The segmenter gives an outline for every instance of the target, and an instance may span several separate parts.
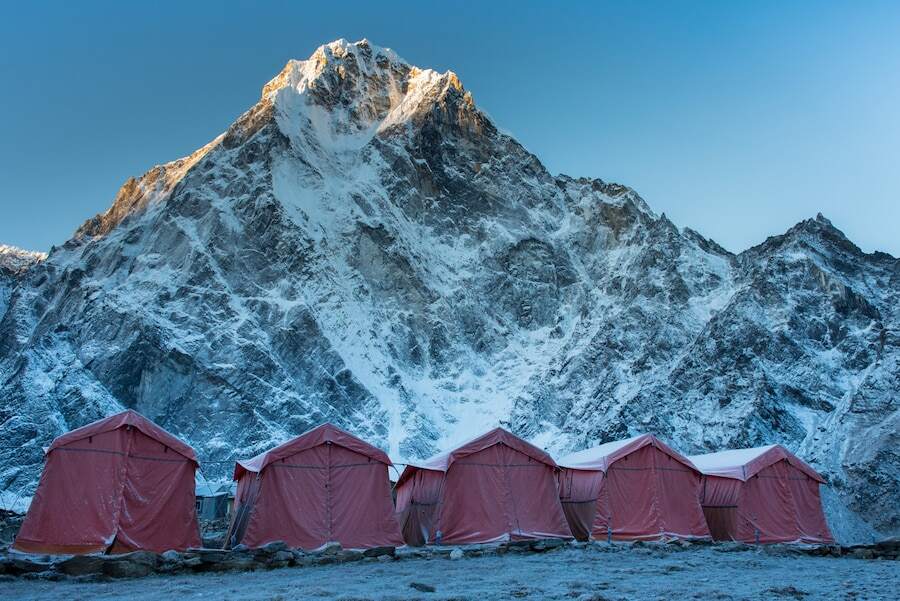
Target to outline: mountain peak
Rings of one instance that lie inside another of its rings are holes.
[[[318,47],[307,60],[290,60],[281,71],[262,88],[262,100],[278,101],[276,97],[293,93],[327,109],[345,109],[351,118],[360,117],[367,123],[384,119],[392,111],[402,106],[405,114],[425,99],[436,101],[451,95],[463,98],[474,107],[457,74],[449,70],[441,73],[411,65],[391,49],[377,46],[364,39],[353,43],[340,39]]]
[[[46,259],[47,253],[26,250],[13,246],[0,244],[0,271],[4,271],[16,274],[21,273],[27,270]]]
[[[345,79],[348,75],[359,74],[370,76],[389,71],[400,73],[409,72],[413,67],[392,50],[371,44],[367,39],[351,43],[342,38],[320,46],[305,60],[291,59],[279,73],[263,87],[262,94],[263,99],[286,87],[293,87],[301,91],[307,87],[314,87],[317,80],[337,75],[337,79]]]

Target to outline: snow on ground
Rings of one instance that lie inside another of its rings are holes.
[[[808,556],[778,556],[762,551],[729,551],[727,545],[672,551],[647,547],[597,544],[581,548],[569,548],[541,555],[501,555],[459,559],[406,559],[398,561],[344,564],[306,568],[288,568],[265,572],[150,577],[136,580],[97,583],[16,581],[0,584],[0,599],[127,599],[131,601],[163,599],[286,600],[290,599],[377,600],[412,599],[457,600],[522,599],[596,600],[713,599],[723,600],[832,599],[894,600],[900,587],[900,574],[896,562]]]

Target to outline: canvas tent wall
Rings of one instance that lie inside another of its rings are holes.
[[[242,544],[255,549],[272,541],[284,541],[290,546],[310,550],[332,541],[338,542],[345,548],[363,548],[402,545],[402,539],[393,511],[388,472],[391,461],[384,452],[332,424],[325,424],[251,459],[237,462],[234,475],[237,485],[233,517],[226,541],[227,546]]]
[[[559,502],[555,480],[556,464],[548,454],[501,428],[497,428],[449,452],[406,467],[396,485],[397,509],[405,541],[412,546],[431,543],[461,544],[544,538],[572,538]]]
[[[55,439],[46,452],[45,464],[36,493],[13,547],[23,552],[72,554],[142,550],[161,552],[172,549],[179,550],[200,546],[200,534],[195,511],[194,480],[198,461],[192,448],[136,412],[129,410],[72,431]]]
[[[691,539],[710,537],[698,499],[701,475],[688,459],[651,435],[644,434],[632,438],[608,443],[571,454],[557,461],[560,466],[559,485],[561,503],[572,532],[578,540],[596,539],[639,540],[682,538]]]
[[[805,543],[831,543],[833,539],[822,509],[819,486],[824,481],[815,470],[779,444],[756,448],[732,450],[689,457],[703,474],[700,500],[714,539],[758,543],[798,542]]]

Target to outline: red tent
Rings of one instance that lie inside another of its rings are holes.
[[[611,442],[571,454],[557,461],[560,465],[559,486],[561,502],[573,534],[581,541],[590,538],[627,540],[640,539],[706,538],[710,536],[698,498],[701,475],[689,460],[653,436],[645,433],[629,439]]]
[[[72,431],[55,439],[46,451],[45,466],[35,495],[13,547],[23,552],[76,554],[109,551],[114,553],[136,550],[166,551],[199,547],[201,543],[195,507],[195,471],[198,464],[192,448],[136,412],[129,410]]]
[[[555,480],[556,464],[548,454],[504,430],[497,428],[449,452],[406,467],[396,485],[397,507],[405,540],[409,545],[438,544],[461,544],[544,538],[572,538],[558,499]]]
[[[713,537],[717,540],[732,540],[753,543],[800,542],[805,543],[828,543],[833,542],[821,505],[819,486],[824,481],[815,470],[780,445],[772,445],[763,447],[725,451],[689,457],[704,474],[700,499]]]
[[[310,550],[336,540],[345,548],[361,548],[402,545],[402,538],[394,516],[388,471],[391,461],[383,451],[330,424],[324,424],[251,459],[237,462],[234,474],[237,486],[233,518],[226,541],[229,546],[243,544],[253,548],[275,541],[284,541],[290,546]]]

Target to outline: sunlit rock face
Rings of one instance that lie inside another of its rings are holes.
[[[263,88],[262,98],[221,136],[189,157],[156,168],[124,185],[108,212],[87,221],[63,247],[0,275],[0,489],[28,497],[40,472],[42,447],[61,432],[129,406],[195,445],[208,478],[228,477],[234,457],[246,457],[328,419],[383,447],[397,460],[425,456],[501,423],[555,453],[651,430],[687,452],[781,442],[811,462],[831,483],[826,499],[834,530],[845,539],[900,531],[897,399],[900,383],[900,261],[885,254],[863,254],[821,215],[738,255],[652,211],[634,191],[621,185],[549,174],[537,158],[492,124],[454,74],[419,69],[367,41],[323,45],[306,61],[292,61]]]

